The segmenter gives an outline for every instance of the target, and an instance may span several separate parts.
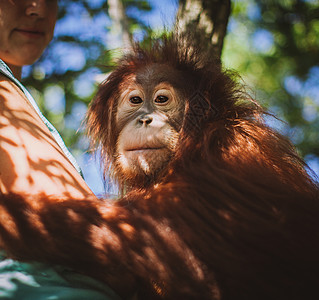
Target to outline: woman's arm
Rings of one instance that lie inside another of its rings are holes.
[[[92,194],[90,189],[62,151],[49,131],[25,96],[16,85],[4,76],[0,76],[0,160],[1,164],[0,173],[0,188],[3,193],[13,192],[27,194],[37,194],[42,193],[46,195],[54,195],[60,197],[84,198]]]

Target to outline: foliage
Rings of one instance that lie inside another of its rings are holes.
[[[233,12],[229,27],[229,34],[226,38],[226,44],[224,49],[223,58],[225,64],[237,70],[243,77],[248,85],[256,89],[257,98],[280,118],[287,123],[273,122],[283,133],[292,139],[294,143],[307,160],[317,160],[319,156],[319,67],[319,2],[311,0],[262,0],[258,1],[250,0],[235,0],[233,4]]]

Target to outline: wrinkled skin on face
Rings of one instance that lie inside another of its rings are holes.
[[[116,159],[115,166],[118,171],[119,176],[124,176],[129,185],[147,184],[148,181],[151,182],[164,170],[171,158],[178,142],[179,134],[183,118],[184,106],[184,102],[181,91],[176,84],[176,79],[180,80],[180,76],[177,71],[173,70],[164,65],[152,64],[138,71],[136,75],[131,75],[121,84],[116,119],[119,134],[116,146]]]

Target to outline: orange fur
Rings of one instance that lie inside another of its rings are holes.
[[[111,161],[116,137],[111,127],[116,109],[116,96],[118,85],[141,66],[151,63],[162,63],[172,66],[183,74],[182,79],[185,85],[186,107],[184,120],[176,153],[161,177],[148,187],[131,191],[117,202],[104,201],[95,199],[58,201],[41,197],[33,199],[16,195],[0,195],[0,246],[12,257],[22,260],[33,260],[65,265],[96,278],[108,284],[124,297],[132,296],[136,291],[141,299],[220,299],[224,300],[245,299],[319,299],[319,218],[318,185],[308,176],[303,163],[288,140],[271,129],[262,121],[263,111],[254,102],[250,101],[226,72],[222,72],[219,65],[191,47],[180,47],[179,41],[173,37],[154,44],[148,51],[138,48],[121,62],[120,66],[101,87],[90,109],[88,120],[90,132],[94,140],[103,147],[103,152]],[[9,227],[13,221],[16,227]]]

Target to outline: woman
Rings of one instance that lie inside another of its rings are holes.
[[[57,0],[0,0],[0,160],[1,164],[0,177],[0,192],[5,193],[12,192],[34,194],[57,195],[61,197],[84,198],[93,194],[80,175],[78,166],[55,129],[42,115],[32,97],[20,82],[22,66],[34,63],[40,56],[52,38],[58,9]],[[116,295],[107,287],[91,279],[60,267],[51,267],[41,264],[25,264],[6,258],[2,252],[0,263],[0,299],[117,299]]]
[[[81,198],[93,194],[72,165],[67,157],[75,164],[74,160],[66,149],[61,139],[52,127],[41,115],[31,96],[26,91],[16,79],[20,79],[22,66],[31,64],[38,59],[52,38],[57,12],[57,0],[43,1],[12,0],[10,1],[0,1],[0,59],[5,62],[12,72],[7,68],[5,64],[1,63],[0,91],[1,103],[1,123],[0,138],[1,144],[0,159],[2,163],[2,169],[7,171],[0,174],[0,187],[2,192],[20,192],[54,194],[73,196]],[[44,122],[48,125],[50,130],[58,137],[56,142]],[[18,162],[15,157],[19,157]]]

